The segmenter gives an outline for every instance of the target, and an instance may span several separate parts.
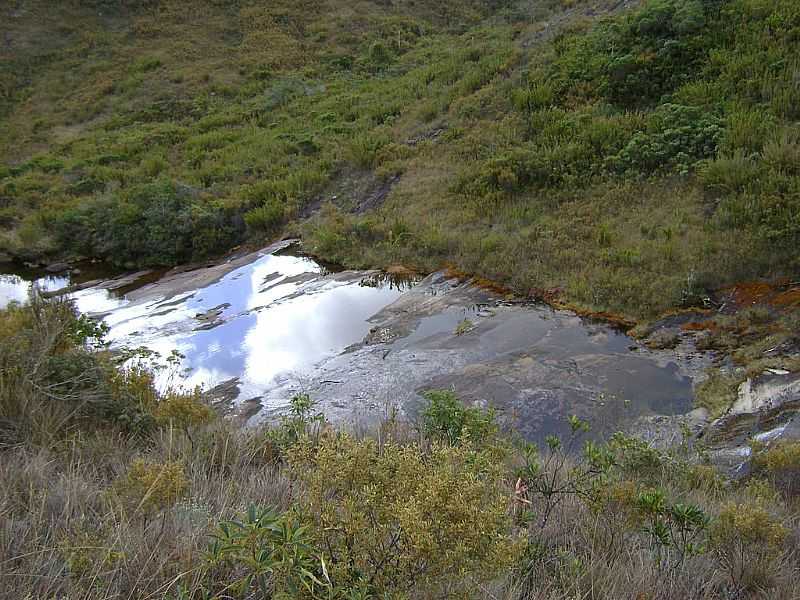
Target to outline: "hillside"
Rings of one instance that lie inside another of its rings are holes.
[[[715,289],[742,280],[797,275],[800,234],[800,86],[800,8],[792,0],[652,0],[636,10],[611,2],[290,2],[170,2],[77,1],[57,3],[18,0],[4,5],[0,170],[0,252],[26,260],[92,256],[127,267],[175,264],[221,254],[236,245],[300,232],[313,252],[356,266],[382,266],[401,261],[427,271],[447,263],[527,292],[555,289],[575,305],[647,318],[670,308],[702,303]]]
[[[0,283],[15,292],[0,311],[0,598],[114,600],[385,600],[490,598],[494,600],[798,600],[800,590],[800,1],[778,0],[5,0],[0,3]],[[123,277],[97,280],[105,264],[52,265],[40,289],[39,266],[84,259],[112,264]],[[209,268],[154,269],[196,262],[213,263]],[[340,271],[338,265],[386,271]]]

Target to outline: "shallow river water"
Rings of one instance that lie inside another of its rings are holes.
[[[331,418],[346,421],[373,420],[395,408],[413,416],[422,403],[421,394],[426,389],[451,389],[468,401],[497,408],[503,418],[532,440],[563,430],[566,416],[577,413],[608,430],[640,417],[681,413],[691,409],[694,364],[664,352],[652,352],[616,330],[549,307],[514,303],[472,285],[436,274],[417,280],[399,280],[377,272],[343,271],[320,263],[282,243],[253,254],[239,256],[219,265],[164,273],[139,273],[92,283],[62,276],[35,277],[35,272],[0,276],[0,307],[11,301],[25,301],[32,284],[47,292],[80,282],[69,294],[80,311],[106,321],[112,348],[145,346],[165,357],[176,350],[181,356],[179,369],[160,371],[159,385],[201,386],[234,403],[256,405],[249,415],[254,423],[285,406],[294,393],[309,392]]]

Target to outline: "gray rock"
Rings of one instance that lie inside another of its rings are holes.
[[[69,270],[70,266],[67,262],[57,262],[46,266],[45,269],[48,273],[61,273]]]
[[[729,415],[753,414],[759,411],[776,409],[790,401],[800,400],[800,373],[794,374],[784,371],[776,373],[774,371],[766,373],[755,379],[748,379],[740,385],[737,399],[729,410]]]
[[[649,336],[645,343],[650,349],[673,349],[680,343],[680,336],[676,330],[664,328],[656,331]]]

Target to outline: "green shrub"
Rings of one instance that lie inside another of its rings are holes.
[[[721,149],[727,154],[732,155],[738,153],[749,155],[760,152],[767,141],[774,137],[776,126],[774,118],[765,111],[747,107],[738,107],[725,115],[725,131],[721,143]]]
[[[532,81],[527,87],[514,89],[512,93],[512,99],[516,108],[527,113],[532,113],[538,110],[549,108],[555,104],[556,95],[553,86],[546,82],[538,81]]]
[[[301,440],[317,443],[326,425],[324,414],[316,410],[317,403],[312,400],[307,394],[300,394],[293,397],[290,401],[288,414],[282,415],[277,426],[269,430],[267,436],[270,442],[275,445],[278,453],[282,456],[293,446]]]
[[[565,36],[555,45],[559,55],[555,64],[557,76],[568,90],[580,93],[580,84],[613,103],[625,107],[636,107],[653,104],[691,78],[701,68],[706,48],[703,34],[708,22],[708,15],[713,9],[708,5],[699,1],[658,0],[648,2],[641,8],[620,19],[597,26],[586,36]]]
[[[335,587],[352,590],[366,585],[368,594],[379,597],[410,594],[415,590],[425,590],[432,595],[466,593],[475,583],[492,581],[513,562],[519,545],[511,532],[506,493],[497,484],[503,469],[491,456],[465,447],[433,445],[428,452],[416,445],[378,444],[372,439],[357,441],[345,434],[325,436],[316,447],[301,443],[290,452],[289,462],[295,475],[303,482],[304,492],[299,501],[313,520],[321,548],[326,548],[327,573]]]
[[[193,394],[172,392],[159,399],[153,411],[155,419],[160,423],[183,430],[193,445],[194,442],[191,431],[214,420],[216,413],[206,404],[202,401],[200,391],[196,389]]]
[[[369,48],[368,57],[371,66],[380,69],[386,67],[391,62],[392,58],[391,54],[385,44],[379,40],[371,44]]]
[[[704,112],[699,108],[670,104],[659,105],[649,118],[646,132],[635,133],[623,149],[617,154],[608,159],[609,167],[618,172],[629,172],[645,174],[664,172],[688,173],[703,159],[714,157],[723,131],[722,122],[718,117]]]
[[[453,445],[464,441],[480,445],[492,440],[497,432],[497,427],[492,409],[485,411],[478,408],[468,407],[452,392],[444,390],[432,390],[424,393],[424,397],[428,400],[429,404],[422,413],[422,428],[425,434],[431,438]]]
[[[658,489],[641,491],[636,498],[636,507],[643,520],[642,530],[648,537],[653,551],[659,564],[668,564],[672,563],[673,567],[680,565],[688,558],[704,551],[704,538],[710,519],[699,506],[680,503],[671,504],[667,502],[663,491]]]
[[[255,588],[263,598],[280,597],[324,597],[325,588],[330,587],[325,575],[324,558],[314,546],[314,540],[307,526],[303,526],[296,517],[289,513],[280,513],[273,509],[250,506],[245,514],[235,519],[219,523],[211,535],[212,541],[208,554],[208,562],[211,569],[223,565],[230,565],[244,573],[237,581],[231,582],[233,588],[240,596],[246,596]]]
[[[244,216],[245,223],[250,231],[256,233],[273,233],[284,223],[285,217],[284,207],[277,201],[271,201],[259,207],[249,210]]]
[[[204,201],[170,181],[161,179],[152,183],[136,186],[124,192],[100,197],[59,210],[46,211],[42,217],[61,246],[79,254],[105,258],[112,262],[129,268],[141,265],[173,265],[224,251],[241,235],[220,202]]]
[[[747,157],[740,151],[731,156],[721,156],[715,159],[703,163],[699,170],[700,179],[708,190],[717,194],[732,194],[744,191],[755,184],[761,171],[757,162]]]
[[[711,527],[710,536],[711,547],[717,556],[727,576],[735,594],[748,593],[773,587],[778,558],[782,553],[788,530],[761,504],[737,504],[731,503],[724,508]]]
[[[794,498],[800,495],[800,442],[785,442],[757,453],[753,456],[752,464],[755,474],[763,474],[772,482],[776,489],[790,498]]]
[[[763,153],[763,162],[775,172],[786,175],[795,176],[800,175],[800,135],[795,131],[786,131],[780,137],[771,140],[764,146]]]
[[[389,143],[389,139],[382,135],[377,135],[370,133],[364,133],[356,136],[349,141],[345,147],[345,158],[355,166],[366,169],[371,169],[377,166],[377,160],[381,150],[385,146]]]

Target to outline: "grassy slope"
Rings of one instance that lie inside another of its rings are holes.
[[[516,4],[327,2],[310,8],[294,2],[261,4],[242,1],[234,4],[195,3],[189,20],[181,3],[161,1],[134,12],[119,2],[67,3],[46,12],[43,3],[19,2],[10,7],[11,62],[4,75],[3,155],[7,166],[0,173],[0,249],[24,258],[56,254],[97,255],[125,265],[175,263],[221,252],[243,241],[299,230],[319,254],[355,265],[384,265],[401,260],[429,270],[446,262],[522,289],[562,288],[567,298],[592,309],[609,309],[640,317],[701,300],[708,290],[745,278],[797,274],[799,140],[796,122],[800,95],[796,82],[800,12],[793,1],[647,2],[643,12],[606,21],[562,17],[565,6]],[[400,175],[382,208],[357,215],[350,212],[370,191]],[[542,25],[550,15],[555,23],[573,22],[571,30],[553,37]],[[321,204],[323,209],[310,222],[296,225],[293,220]],[[577,2],[576,16],[589,4],[602,11],[605,2]]]

